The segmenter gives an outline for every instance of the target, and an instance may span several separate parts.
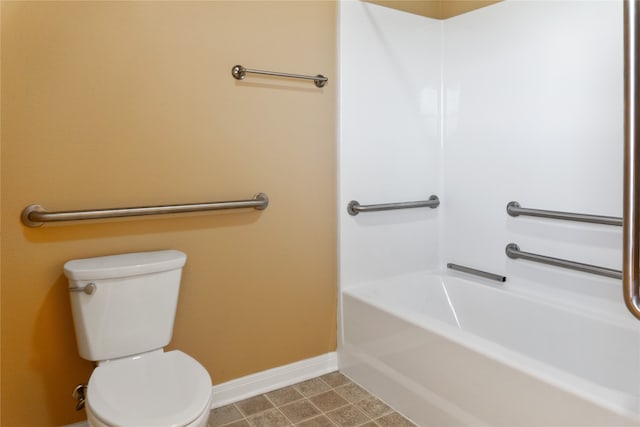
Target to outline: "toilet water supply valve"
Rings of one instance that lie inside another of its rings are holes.
[[[83,409],[85,405],[85,401],[86,395],[87,385],[82,384],[78,384],[74,389],[72,393],[72,397],[76,400],[76,404],[75,408],[77,412]]]

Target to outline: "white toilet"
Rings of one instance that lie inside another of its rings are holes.
[[[97,362],[88,384],[85,405],[89,425],[96,427],[203,427],[207,425],[211,402],[212,388],[211,379],[205,368],[187,354],[177,350],[164,352],[163,347],[170,342],[172,335],[182,268],[186,260],[186,254],[175,250],[151,251],[68,261],[63,268],[69,281],[72,309],[80,357]]]

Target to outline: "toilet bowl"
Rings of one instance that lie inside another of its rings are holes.
[[[212,396],[212,384],[208,371],[192,357],[178,350],[165,352],[163,348],[171,342],[182,268],[186,261],[186,254],[173,250],[166,250],[73,260],[66,263],[64,269],[68,280],[79,356],[98,363],[87,384],[85,407],[89,424],[93,427],[205,427],[208,420]]]
[[[211,404],[211,380],[206,370],[191,357],[180,351],[165,352],[159,351],[136,358],[111,362],[97,367],[92,374],[87,388],[86,409],[89,422],[94,427],[157,427],[161,426],[184,427],[201,427],[206,426]]]

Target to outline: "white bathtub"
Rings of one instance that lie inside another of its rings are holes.
[[[484,280],[473,281],[447,275],[417,274],[349,289],[342,291],[342,333],[339,355],[343,372],[391,404],[421,426],[599,426],[640,426],[639,407],[640,385],[640,325],[624,319],[602,318],[542,302],[494,287]]]

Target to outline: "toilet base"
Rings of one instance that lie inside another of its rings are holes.
[[[192,422],[180,427],[207,427],[207,424],[211,408],[212,400],[212,395],[211,395],[204,411]],[[105,423],[98,419],[91,411],[90,406],[87,401],[85,409],[87,416],[88,423],[90,427],[114,427]],[[163,427],[162,425],[157,427]]]

